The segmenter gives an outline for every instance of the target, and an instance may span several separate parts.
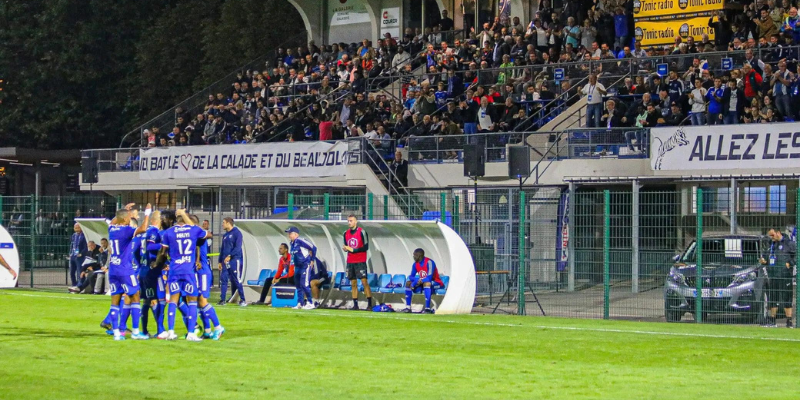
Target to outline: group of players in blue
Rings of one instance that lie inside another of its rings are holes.
[[[138,219],[138,212],[129,205],[117,212],[109,227],[108,236],[110,253],[109,268],[109,285],[112,297],[111,307],[101,326],[109,330],[116,340],[125,340],[127,321],[131,317],[131,340],[145,340],[151,337],[148,331],[148,316],[151,311],[157,325],[156,339],[177,340],[175,332],[176,313],[181,311],[187,331],[186,340],[196,342],[205,339],[219,340],[225,330],[220,323],[215,310],[209,302],[212,273],[208,258],[210,233],[199,227],[197,217],[188,215],[184,210],[177,210],[173,219],[167,215],[162,219],[160,212],[151,210],[149,203],[145,209],[144,220],[136,227],[131,226],[131,219]],[[204,325],[202,336],[196,331],[198,308]],[[167,326],[163,326],[166,314]]]

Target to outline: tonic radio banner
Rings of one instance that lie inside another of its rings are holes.
[[[673,16],[681,14],[689,14],[720,10],[724,8],[724,0],[633,0],[633,14],[635,18],[647,18],[659,16]]]
[[[237,145],[193,146],[143,149],[140,153],[140,179],[178,179],[211,178],[304,177],[346,176],[346,159],[348,147],[346,142],[329,143],[325,142],[278,143]]]
[[[657,21],[648,21],[636,20],[634,36],[636,41],[641,41],[642,45],[646,47],[649,46],[667,44],[673,44],[676,37],[680,37],[685,43],[689,36],[693,36],[696,42],[701,42],[703,34],[708,34],[709,40],[714,41],[714,30],[708,26],[709,17],[695,17],[686,19],[676,19]]]
[[[798,168],[800,164],[800,123],[780,123],[776,124],[751,124],[684,127],[654,128],[650,130],[650,157],[651,167],[654,171],[687,170],[752,169],[775,169]]]

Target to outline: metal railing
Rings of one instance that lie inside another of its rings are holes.
[[[544,131],[481,133],[466,135],[413,136],[409,138],[407,148],[409,163],[463,163],[463,144],[479,144],[484,146],[487,162],[506,162],[506,146],[524,144],[543,158],[549,160],[576,158],[598,158],[602,157],[619,158],[647,158],[649,153],[649,129],[635,128],[580,128],[561,131]]]

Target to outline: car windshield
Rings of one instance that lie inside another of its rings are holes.
[[[745,265],[756,264],[761,256],[759,252],[759,241],[755,239],[737,239],[715,238],[713,239],[703,239],[703,259],[704,263],[717,264],[726,264]],[[693,241],[681,257],[681,262],[686,263],[692,263],[696,262],[696,242]]]

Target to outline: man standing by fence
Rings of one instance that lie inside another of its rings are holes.
[[[769,260],[761,259],[760,263],[768,266],[769,288],[768,300],[770,305],[768,326],[775,326],[778,307],[783,307],[787,319],[786,324],[786,328],[793,328],[792,319],[793,311],[792,302],[793,298],[792,293],[792,277],[796,263],[796,244],[789,237],[782,235],[780,229],[769,229],[768,235],[772,241],[769,248]]]
[[[87,250],[87,245],[85,237],[79,224],[75,222],[74,227],[74,232],[71,238],[69,257],[69,270],[71,282],[73,287],[78,286],[78,280],[81,270],[84,258],[83,255]]]

